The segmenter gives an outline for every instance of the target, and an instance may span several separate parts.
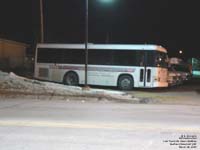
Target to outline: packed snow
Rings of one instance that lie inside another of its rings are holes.
[[[13,73],[8,73],[0,71],[0,89],[1,91],[0,96],[2,92],[2,91],[11,92],[13,92],[28,95],[26,94],[35,95],[46,95],[63,96],[92,97],[104,98],[109,99],[128,100],[134,100],[136,101],[137,99],[132,97],[132,95],[130,95],[124,92],[116,91],[109,90],[95,89],[90,88],[85,90],[81,87],[69,86],[64,85],[55,83],[47,82],[36,80],[30,79],[23,77],[17,75]]]

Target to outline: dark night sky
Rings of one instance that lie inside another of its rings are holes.
[[[199,39],[200,31],[200,20],[199,22],[200,15],[198,1],[174,0],[113,0],[113,4],[104,4],[99,1],[101,0],[89,0],[89,42],[94,43],[103,43],[107,42],[112,43],[139,44],[158,44],[167,48],[170,56],[178,56],[178,49],[182,49],[184,53],[183,57],[191,57],[193,56],[200,57]],[[48,42],[76,43],[84,43],[85,7],[85,0],[44,0],[45,2],[44,9],[45,7],[45,41]],[[39,0],[0,0],[0,37],[4,37],[9,39],[13,39],[17,41],[23,41],[32,44],[37,42],[39,38]]]

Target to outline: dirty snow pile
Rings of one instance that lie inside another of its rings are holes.
[[[23,94],[37,95],[45,95],[64,96],[75,96],[92,97],[96,97],[114,99],[128,100],[133,99],[131,95],[129,95],[124,92],[113,91],[109,90],[93,89],[84,90],[80,87],[70,86],[59,84],[47,82],[37,81],[39,80],[34,80],[18,76],[16,74],[12,73],[7,73],[0,71],[0,89],[1,91],[12,92]]]

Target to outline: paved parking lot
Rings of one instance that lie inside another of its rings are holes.
[[[170,104],[190,105],[200,105],[200,80],[198,79],[194,79],[190,81],[181,85],[176,86],[167,88],[155,89],[135,89],[131,91],[128,92],[128,93],[133,95],[133,96],[146,99],[153,103]]]

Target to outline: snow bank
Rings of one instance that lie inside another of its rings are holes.
[[[97,97],[109,99],[113,99],[130,100],[134,100],[131,95],[126,94],[128,93],[122,92],[109,90],[93,89],[84,90],[80,87],[68,86],[60,84],[52,83],[48,82],[44,82],[36,80],[29,79],[15,75],[14,73],[7,73],[0,71],[0,90],[8,91],[12,92],[16,92],[33,95],[39,94],[42,95],[49,95],[49,94],[57,96],[72,96]]]

